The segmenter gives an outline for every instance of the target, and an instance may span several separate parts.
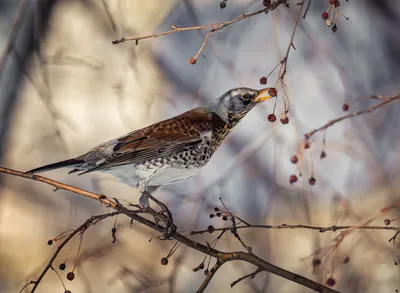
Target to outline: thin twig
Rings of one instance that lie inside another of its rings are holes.
[[[388,226],[361,226],[357,225],[339,226],[321,226],[301,225],[297,224],[293,225],[282,224],[280,225],[250,225],[236,226],[235,229],[303,229],[316,230],[321,233],[329,231],[335,232],[339,230],[345,230],[354,228],[356,230],[381,230],[400,231],[400,227]],[[190,231],[190,235],[209,233],[208,230],[199,230],[197,231]],[[229,231],[233,229],[232,227],[226,227],[222,228],[215,228],[214,231]]]
[[[272,10],[275,10],[278,6],[287,2],[286,0],[280,0],[273,3],[268,7],[262,9],[248,14],[244,14],[234,19],[225,22],[221,22],[210,24],[194,26],[180,28],[175,25],[172,25],[173,30],[166,31],[159,33],[148,35],[136,37],[124,37],[118,40],[111,41],[113,44],[117,44],[122,43],[128,41],[135,41],[136,45],[141,40],[152,38],[156,38],[162,36],[180,32],[198,30],[210,28],[212,29],[207,33],[203,42],[199,50],[191,60],[195,61],[203,51],[208,41],[210,36],[215,32],[221,30],[225,27],[240,21],[263,13],[267,13]]]
[[[312,137],[317,132],[325,130],[338,122],[342,121],[349,118],[353,118],[367,113],[370,113],[381,107],[386,105],[397,100],[400,100],[400,95],[398,95],[391,97],[387,98],[385,97],[379,96],[378,100],[382,100],[382,102],[363,110],[354,112],[337,118],[329,121],[325,124],[324,125],[309,132],[305,134],[304,135],[305,139],[308,139]]]
[[[257,270],[252,273],[246,275],[242,277],[241,277],[233,282],[231,283],[231,287],[233,287],[240,282],[247,278],[253,279],[257,274],[263,271],[262,269],[258,268]]]
[[[198,290],[197,289],[197,293],[201,293],[205,290],[212,279],[218,270],[224,263],[222,260],[218,259],[214,266],[211,269],[207,275],[205,279]]]
[[[33,293],[35,292],[38,286],[45,275],[50,268],[52,268],[52,265],[58,255],[61,251],[64,246],[76,235],[83,232],[84,231],[89,227],[93,225],[99,221],[109,217],[117,214],[113,212],[111,213],[105,214],[97,216],[93,216],[91,217],[87,220],[80,226],[72,232],[69,236],[64,239],[62,243],[58,246],[55,252],[50,259],[48,263],[38,278],[34,281],[31,282],[33,282],[33,286],[30,292]]]

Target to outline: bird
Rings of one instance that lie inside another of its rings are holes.
[[[149,207],[149,196],[154,201],[151,193],[158,187],[189,179],[198,173],[201,168],[207,164],[212,156],[228,135],[241,120],[256,104],[276,96],[277,92],[274,88],[267,88],[259,90],[243,87],[231,89],[215,100],[202,106],[194,108],[170,119],[164,120],[134,131],[96,146],[84,154],[76,157],[36,168],[25,173],[33,174],[61,168],[70,168],[69,174],[77,172],[81,175],[97,171],[108,173],[118,178],[121,182],[137,188],[142,193],[139,202],[142,207]]]

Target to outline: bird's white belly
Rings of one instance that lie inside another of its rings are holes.
[[[156,168],[149,169],[149,168],[142,165],[123,165],[121,166],[115,167],[108,170],[104,170],[104,172],[112,175],[118,178],[122,182],[128,185],[136,187],[139,181],[144,181],[145,185],[150,186],[160,186],[170,184],[188,179],[196,175],[200,168],[174,168],[168,165]]]

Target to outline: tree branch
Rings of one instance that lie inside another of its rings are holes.
[[[339,293],[337,291],[304,277],[281,268],[266,261],[251,253],[239,251],[231,252],[224,252],[197,242],[179,233],[174,232],[170,237],[193,249],[201,252],[217,259],[219,263],[217,269],[224,263],[229,261],[240,260],[253,264],[259,268],[276,275],[321,293]],[[137,211],[134,211],[120,205],[116,202],[103,195],[94,193],[49,179],[45,177],[37,175],[27,174],[14,170],[0,167],[0,173],[7,174],[45,183],[54,187],[72,192],[105,203],[108,207],[113,209],[118,213],[124,214],[133,219],[149,227],[160,232],[164,232],[164,227],[139,215]],[[92,217],[79,227],[86,227],[90,223],[91,219],[103,219],[113,214],[111,213]],[[41,275],[40,281],[48,270],[48,264]],[[212,275],[202,283],[208,285],[213,275]],[[77,228],[75,235],[84,228]],[[53,256],[49,263],[55,259],[58,253]],[[39,284],[39,282],[34,283],[35,289]]]

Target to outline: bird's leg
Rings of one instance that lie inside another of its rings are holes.
[[[175,232],[177,227],[173,224],[173,219],[172,214],[166,205],[157,199],[150,193],[147,191],[145,186],[142,182],[138,182],[138,190],[142,193],[140,198],[139,201],[140,205],[146,210],[146,209],[150,208],[149,199],[149,198],[158,205],[161,209],[161,210],[160,214],[164,216],[166,225],[164,231],[164,239],[170,239],[171,235]]]

